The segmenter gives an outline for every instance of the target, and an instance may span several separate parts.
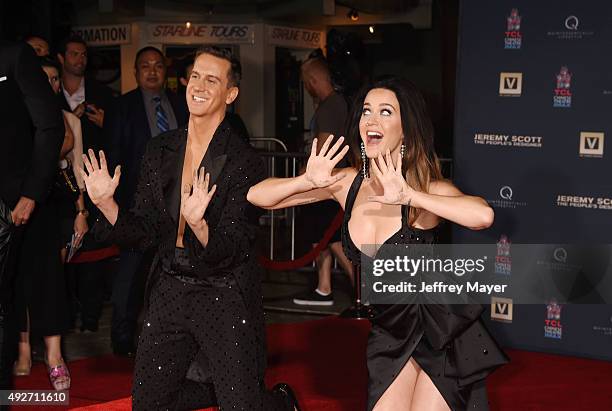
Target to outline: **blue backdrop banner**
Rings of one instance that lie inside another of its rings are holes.
[[[489,229],[478,233],[454,227],[453,240],[458,243],[498,243],[500,249],[510,250],[513,243],[605,244],[612,238],[612,2],[593,0],[574,1],[482,0],[461,0],[454,148],[454,181],[464,192],[484,197],[495,210],[495,224]],[[509,298],[493,298],[488,317],[490,327],[504,346],[612,360],[612,306],[603,304],[583,305],[550,301],[546,304],[516,305]],[[512,275],[511,255],[504,255],[505,275]]]

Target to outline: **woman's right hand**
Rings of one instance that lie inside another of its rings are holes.
[[[84,214],[78,213],[75,219],[73,226],[75,237],[75,242],[74,246],[78,248],[79,244],[83,241],[84,235],[88,232],[89,228],[88,226],[87,219]]]
[[[313,188],[318,188],[327,187],[342,179],[346,173],[338,173],[332,176],[332,171],[348,150],[350,146],[346,145],[338,152],[345,138],[341,136],[336,143],[330,148],[329,147],[333,139],[333,135],[330,135],[323,145],[319,153],[317,153],[317,139],[313,139],[311,154],[308,160],[306,168],[305,177]]]
[[[99,165],[93,150],[88,150],[89,157],[84,154],[82,155],[84,164],[87,172],[81,169],[79,171],[83,177],[86,186],[86,190],[92,202],[98,207],[103,204],[112,201],[114,193],[119,183],[121,171],[119,166],[116,167],[113,177],[110,176],[107,167],[107,162],[103,151],[99,152],[100,161]]]

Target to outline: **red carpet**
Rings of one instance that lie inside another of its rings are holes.
[[[269,386],[281,381],[289,382],[295,389],[304,411],[353,411],[365,409],[366,376],[365,359],[365,345],[369,326],[368,322],[329,318],[321,320],[294,324],[277,324],[268,327],[269,366],[266,381]],[[492,375],[488,384],[492,410],[526,410],[530,411],[559,410],[612,410],[612,363],[608,362],[513,350],[507,350],[512,362]],[[73,383],[70,393],[70,408],[92,411],[130,410],[131,361],[109,356],[70,362]],[[17,379],[17,389],[50,389],[42,364],[36,364],[31,376]],[[54,407],[41,407],[40,410],[52,410]]]

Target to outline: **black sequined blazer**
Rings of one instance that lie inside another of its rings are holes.
[[[254,248],[258,219],[262,211],[251,205],[246,198],[249,188],[265,178],[264,163],[258,154],[225,119],[217,128],[201,165],[211,174],[211,184],[217,184],[217,189],[205,213],[205,218],[209,226],[209,241],[205,248],[187,225],[185,229],[184,244],[196,276],[205,277],[212,274],[230,273],[234,275],[247,307],[258,322],[262,321],[261,272],[256,260]],[[179,219],[182,171],[187,139],[187,129],[179,129],[164,133],[150,140],[143,156],[133,207],[129,210],[120,208],[117,221],[113,227],[103,216],[93,229],[97,239],[110,241],[124,248],[130,248],[142,251],[155,247],[157,252],[149,283],[154,283],[160,262],[171,261],[174,256]]]

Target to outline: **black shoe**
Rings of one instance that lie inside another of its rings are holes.
[[[322,295],[316,289],[314,290],[297,296],[293,299],[293,303],[299,305],[325,306],[331,306],[334,304],[333,293],[331,293],[326,296]]]
[[[132,358],[135,356],[135,351],[136,353],[135,347],[130,343],[113,343],[112,346],[113,354],[117,356],[123,357]]]
[[[284,403],[288,406],[288,410],[294,411],[293,410],[301,411],[298,403],[294,393],[292,389],[288,384],[284,383],[279,383],[274,386],[272,390],[273,393],[283,399]]]

